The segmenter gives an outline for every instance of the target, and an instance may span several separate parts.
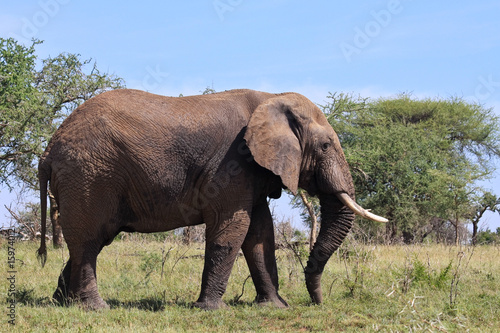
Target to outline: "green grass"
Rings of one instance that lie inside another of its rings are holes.
[[[239,256],[234,266],[224,300],[229,305],[227,309],[208,312],[191,308],[199,293],[203,261],[203,244],[195,244],[190,247],[175,243],[141,240],[116,241],[104,249],[98,259],[98,281],[100,294],[111,306],[110,310],[90,312],[76,306],[62,307],[53,304],[50,297],[55,289],[58,276],[68,255],[67,249],[49,249],[47,265],[42,269],[34,255],[39,244],[30,242],[16,243],[16,286],[18,298],[15,327],[8,325],[6,311],[1,311],[0,331],[23,332],[117,332],[188,331],[226,332],[233,331],[254,332],[283,331],[406,332],[412,331],[453,332],[496,332],[500,326],[500,247],[489,246],[456,248],[438,245],[412,246],[363,246],[350,242],[334,255],[328,264],[323,277],[324,304],[317,306],[311,305],[305,286],[300,264],[291,252],[283,250],[277,252],[280,281],[280,294],[290,303],[290,308],[285,310],[252,304],[255,293],[244,258]],[[5,261],[0,287],[2,297],[0,307],[6,309],[6,297],[8,289],[6,256],[1,254]],[[7,254],[7,243],[2,241],[1,252]]]

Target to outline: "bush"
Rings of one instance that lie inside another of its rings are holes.
[[[500,244],[500,227],[496,229],[496,233],[493,232],[488,229],[487,230],[478,232],[476,240],[476,244]]]

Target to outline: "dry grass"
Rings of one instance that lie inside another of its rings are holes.
[[[28,242],[16,243],[16,285],[18,302],[16,308],[16,326],[7,325],[8,315],[4,310],[0,330],[25,332],[68,331],[111,332],[133,331],[138,332],[165,331],[249,331],[329,331],[406,332],[410,331],[457,332],[496,332],[500,326],[500,247],[487,246],[458,248],[439,245],[390,246],[364,246],[351,242],[343,246],[328,263],[323,279],[324,304],[316,306],[310,304],[299,262],[290,251],[280,250],[277,255],[279,268],[281,294],[291,305],[289,309],[281,310],[252,304],[255,293],[244,258],[239,256],[235,264],[224,299],[230,305],[227,309],[209,312],[191,308],[199,293],[203,259],[203,244],[195,244],[189,247],[175,243],[140,240],[117,241],[103,250],[98,260],[98,282],[101,295],[111,306],[110,311],[88,312],[76,306],[62,307],[53,304],[50,298],[56,286],[57,278],[68,255],[67,249],[49,250],[47,265],[42,269],[38,263],[35,254],[38,244]],[[5,296],[9,288],[7,267],[0,288]],[[1,252],[7,253],[7,243],[3,241]],[[5,309],[6,304],[4,295],[0,306]]]

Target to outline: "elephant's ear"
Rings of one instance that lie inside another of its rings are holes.
[[[276,175],[280,176],[283,184],[291,191],[295,194],[297,193],[302,157],[302,149],[298,138],[300,117],[295,113],[300,105],[299,101],[288,95],[282,95],[267,100],[257,107],[251,117],[244,137],[251,152],[256,162],[261,166],[271,171]]]

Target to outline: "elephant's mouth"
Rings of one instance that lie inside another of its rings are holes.
[[[383,223],[387,223],[389,221],[386,218],[376,215],[365,209],[359,205],[353,200],[351,198],[348,194],[344,192],[339,192],[341,193],[336,193],[337,198],[345,205],[351,209],[355,214],[374,221]]]

